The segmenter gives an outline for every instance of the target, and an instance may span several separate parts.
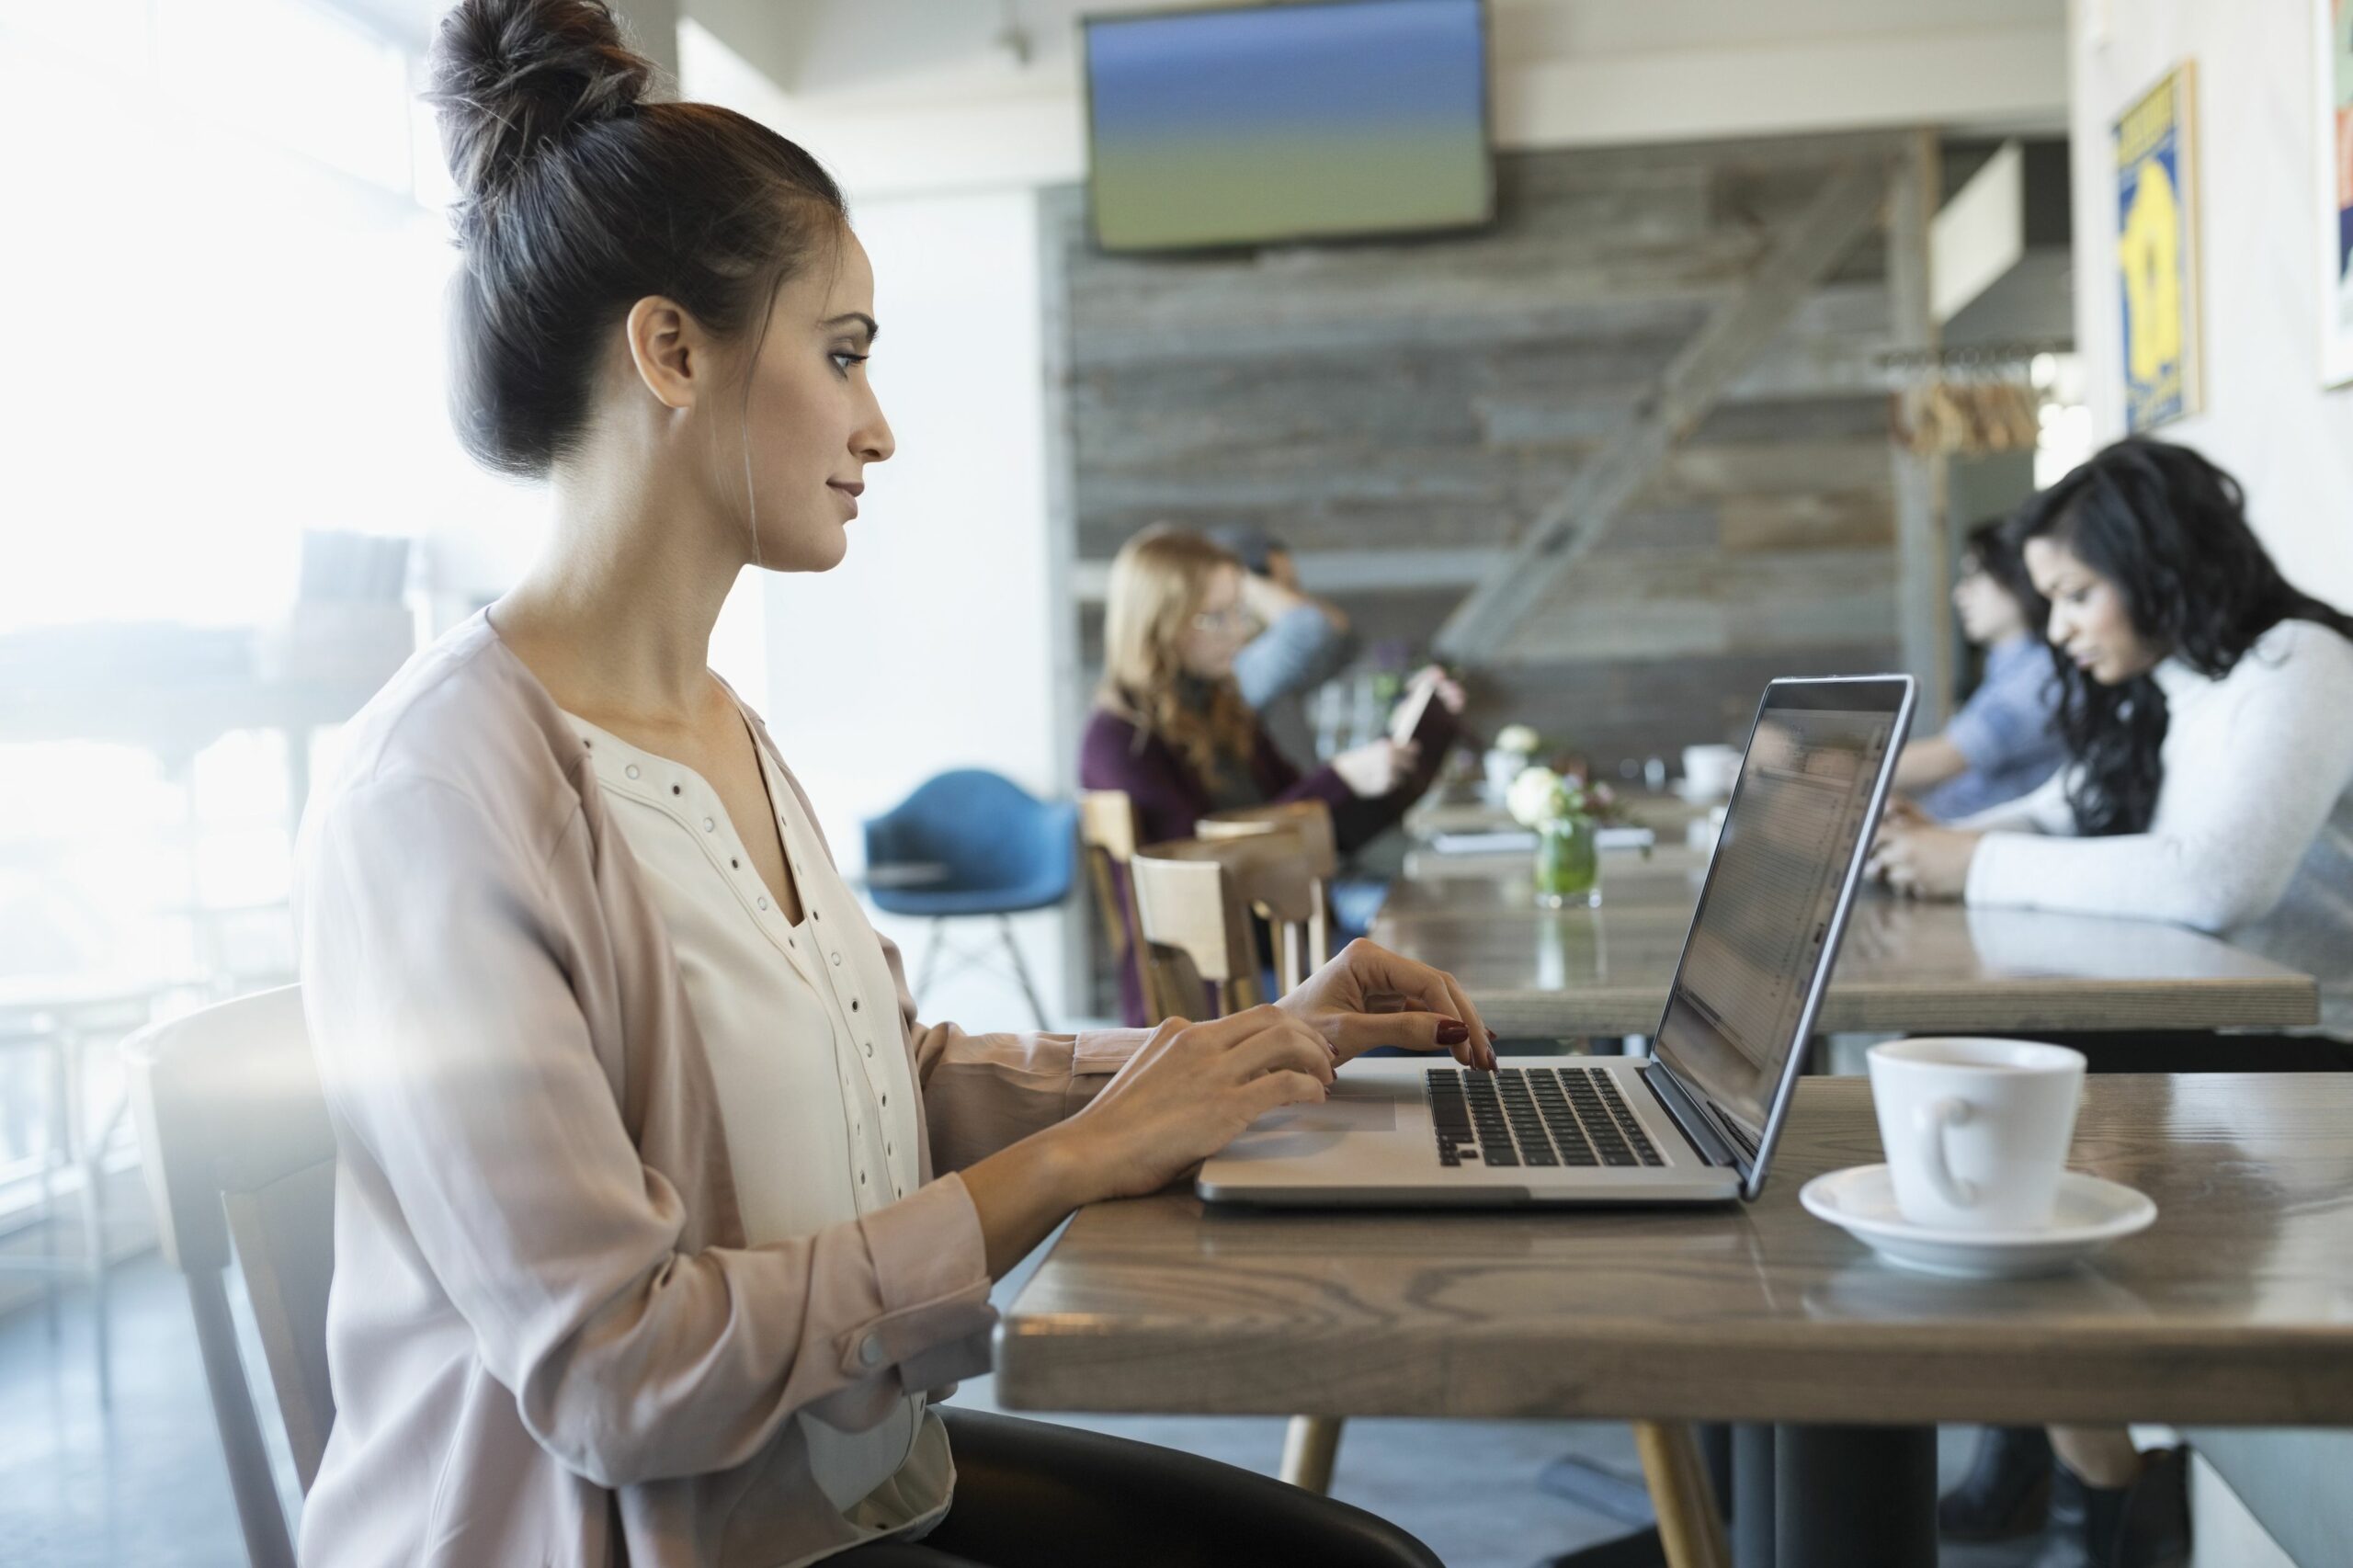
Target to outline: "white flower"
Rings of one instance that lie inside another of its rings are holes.
[[[1562,778],[1548,767],[1533,767],[1523,769],[1509,785],[1506,802],[1512,817],[1525,827],[1540,828],[1566,815],[1569,806]]]
[[[1538,733],[1530,726],[1520,723],[1514,723],[1505,727],[1496,736],[1494,743],[1495,749],[1516,754],[1524,756],[1532,756],[1540,749],[1541,742]]]

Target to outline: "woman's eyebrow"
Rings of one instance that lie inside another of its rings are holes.
[[[820,324],[829,328],[848,324],[856,324],[863,329],[867,345],[870,348],[879,335],[879,324],[870,316],[859,312],[852,312],[824,321]]]

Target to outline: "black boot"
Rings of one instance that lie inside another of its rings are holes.
[[[2050,1537],[2029,1568],[2183,1568],[2188,1562],[2191,1537],[2188,1515],[2187,1449],[2177,1448],[2146,1454],[2141,1476],[2129,1488],[2089,1487],[2060,1465],[2052,1497]]]
[[[2048,1514],[2054,1461],[2047,1434],[2042,1427],[2010,1428],[1988,1427],[1981,1435],[1968,1475],[1937,1505],[1939,1532],[1948,1540],[1971,1542],[1994,1541],[2032,1535],[2042,1528]]]

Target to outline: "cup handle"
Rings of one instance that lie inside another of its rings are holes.
[[[1915,1115],[1915,1130],[1923,1144],[1926,1169],[1932,1185],[1947,1202],[1958,1208],[1972,1208],[1979,1198],[1975,1185],[1954,1175],[1947,1160],[1944,1138],[1945,1129],[1965,1125],[1972,1119],[1972,1108],[1968,1101],[1955,1097],[1946,1097],[1919,1107]]]

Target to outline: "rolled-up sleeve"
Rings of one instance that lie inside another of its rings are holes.
[[[542,862],[462,790],[430,778],[403,777],[347,790],[313,825],[299,898],[305,1010],[346,1155],[374,1169],[437,1284],[469,1325],[485,1369],[513,1394],[527,1429],[563,1464],[601,1485],[616,1486],[730,1469],[756,1456],[790,1415],[805,1408],[853,1427],[880,1419],[900,1396],[983,1369],[992,1315],[979,1220],[960,1180],[947,1177],[889,1207],[775,1245],[686,1248],[687,1210],[674,1183],[642,1160],[622,1115],[621,1066],[599,1057],[574,986],[599,973],[598,932],[568,925]]]

